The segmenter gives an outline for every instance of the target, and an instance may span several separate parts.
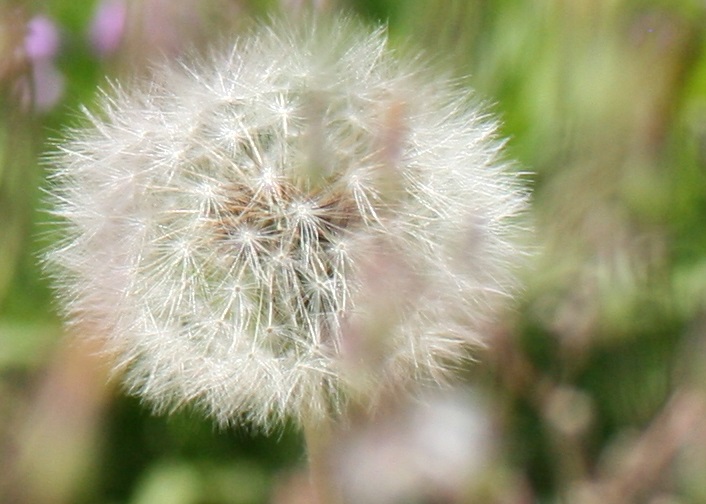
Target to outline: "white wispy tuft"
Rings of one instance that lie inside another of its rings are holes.
[[[244,418],[265,429],[286,416],[304,422],[338,413],[351,393],[371,402],[389,390],[413,390],[423,385],[442,383],[482,337],[477,329],[487,321],[497,300],[514,293],[512,266],[518,261],[517,216],[525,210],[527,197],[511,168],[501,159],[495,124],[461,88],[418,62],[395,56],[382,29],[371,32],[349,20],[297,24],[274,22],[239,40],[229,49],[158,68],[150,78],[127,89],[116,84],[102,95],[97,113],[85,112],[90,124],[72,131],[48,161],[52,168],[50,193],[63,237],[46,256],[68,319],[103,338],[129,388],[162,410],[195,403],[223,424]]]

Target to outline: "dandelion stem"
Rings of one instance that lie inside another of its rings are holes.
[[[318,504],[342,504],[343,500],[340,492],[333,481],[332,468],[330,454],[330,449],[333,430],[333,422],[328,420],[304,422],[303,428],[309,463],[309,476],[313,494],[315,498],[314,502]]]

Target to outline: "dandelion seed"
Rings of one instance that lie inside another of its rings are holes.
[[[473,345],[483,340],[478,328],[491,316],[496,300],[514,292],[512,266],[518,258],[516,217],[526,208],[526,196],[515,175],[500,158],[502,143],[496,137],[496,126],[461,89],[414,61],[396,57],[382,29],[371,33],[351,21],[275,23],[237,41],[233,48],[202,58],[161,66],[148,81],[129,89],[116,85],[105,94],[86,128],[72,130],[50,161],[53,202],[63,238],[47,255],[68,320],[96,328],[130,389],[162,410],[193,403],[224,424],[244,418],[265,429],[286,416],[306,423],[338,414],[352,392],[372,402],[391,390],[410,390],[445,382]]]

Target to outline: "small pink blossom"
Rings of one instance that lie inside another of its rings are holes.
[[[57,54],[60,44],[60,36],[59,31],[54,22],[46,16],[38,15],[33,18],[28,22],[24,45],[25,52],[28,58],[33,61],[51,59]]]
[[[104,0],[97,5],[90,27],[89,37],[94,50],[102,57],[108,56],[116,52],[120,46],[124,37],[127,17],[127,7],[124,0]]]
[[[59,50],[61,41],[59,29],[51,19],[42,15],[34,16],[27,24],[22,51],[29,66],[29,77],[18,82],[18,90],[21,103],[27,106],[31,105],[35,110],[45,112],[57,104],[63,94],[65,83],[64,77],[54,63],[54,59]]]

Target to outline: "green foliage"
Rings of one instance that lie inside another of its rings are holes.
[[[706,7],[698,0],[561,2],[380,0],[339,2],[370,20],[388,20],[393,41],[422,48],[427,56],[438,57],[501,116],[510,154],[533,186],[537,252],[525,275],[527,288],[518,308],[497,331],[509,334],[513,367],[502,359],[494,341],[473,367],[473,383],[487,392],[500,415],[503,452],[498,458],[497,486],[529,488],[528,494],[548,502],[570,502],[574,482],[595,482],[621,464],[621,451],[658,423],[664,408],[682,391],[706,392],[706,318],[706,118]],[[0,123],[0,457],[0,467],[16,467],[0,479],[0,500],[23,502],[237,504],[266,502],[282,475],[303,462],[300,436],[289,427],[270,437],[239,429],[217,431],[198,415],[154,416],[134,400],[95,386],[106,380],[79,367],[71,392],[57,392],[58,410],[75,412],[83,434],[74,436],[74,423],[54,425],[48,419],[55,415],[42,395],[44,379],[65,376],[56,353],[67,352],[47,286],[35,257],[52,237],[39,192],[44,171],[37,157],[53,148],[46,141],[74,123],[77,105],[91,102],[105,75],[122,76],[136,69],[140,54],[127,52],[102,61],[91,50],[85,36],[91,13],[84,2],[53,0],[43,4],[63,29],[64,43],[56,61],[67,82],[62,102],[46,114],[31,114],[14,103],[5,84]],[[629,495],[670,495],[687,503],[701,501],[706,493],[701,477],[706,460],[679,445],[673,452],[659,452],[667,461],[659,483]],[[32,485],[46,462],[29,441],[45,431],[76,459],[77,475],[67,482],[46,479],[29,498],[20,485]],[[570,431],[548,411],[567,392],[587,400],[587,421]],[[242,1],[238,16],[261,15],[276,7],[276,2]]]

